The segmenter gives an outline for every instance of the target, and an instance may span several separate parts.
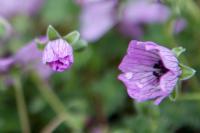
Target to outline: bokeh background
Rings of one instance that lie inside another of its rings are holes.
[[[81,132],[86,133],[200,133],[200,77],[199,73],[200,67],[200,0],[88,0],[0,0],[0,133],[6,133],[31,132],[36,133],[40,132],[71,133],[77,133]],[[133,100],[129,98],[123,85],[117,78],[119,73],[118,66],[126,52],[129,42],[134,39],[145,41],[152,41],[170,48],[181,46],[188,50],[180,57],[182,61],[197,70],[196,75],[188,81],[184,81],[180,90],[179,96],[175,102],[165,99],[159,106],[155,106],[152,102],[137,103]],[[37,49],[33,39],[41,36],[45,36],[48,25],[53,25],[62,36],[74,30],[78,30],[81,34],[82,38],[88,41],[88,47],[82,51],[74,52],[75,61],[71,69],[62,73],[53,72],[46,66],[41,63],[42,56],[42,52]]]

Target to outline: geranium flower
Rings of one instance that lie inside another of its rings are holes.
[[[63,72],[65,70],[70,68],[73,63],[73,49],[69,43],[62,39],[59,39],[55,40],[49,41],[47,45],[44,50],[43,55],[43,63],[46,64],[51,67],[54,71]]]
[[[118,68],[122,71],[122,75],[121,73],[118,78],[125,84],[129,96],[139,102],[141,102],[149,100],[155,100],[155,104],[159,104],[164,98],[170,95],[170,94],[173,90],[176,84],[181,73],[181,70],[179,66],[179,63],[175,55],[168,49],[153,42],[149,42],[131,41],[128,48],[127,53]]]

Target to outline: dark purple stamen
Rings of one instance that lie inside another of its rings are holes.
[[[159,59],[158,63],[154,64],[153,68],[154,68],[157,70],[153,71],[153,75],[157,77],[158,79],[164,74],[169,71],[167,70],[169,69],[166,69],[162,61],[160,60]]]

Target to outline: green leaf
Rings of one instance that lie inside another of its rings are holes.
[[[81,40],[77,41],[78,42],[72,45],[72,46],[74,49],[75,50],[80,50],[78,51],[82,50],[88,46],[88,45],[87,41],[80,39]]]
[[[179,86],[180,88],[179,84],[180,86],[180,82],[179,80],[173,92],[170,94],[169,99],[174,102],[175,102],[179,94]]]
[[[194,69],[190,67],[180,63],[179,66],[181,67],[182,73],[179,79],[182,80],[186,80],[192,77],[192,75],[193,77],[196,72],[196,70],[194,70]]]
[[[75,44],[80,38],[80,33],[78,31],[75,31],[71,32],[62,38],[65,39],[68,43],[72,44]]]
[[[61,37],[54,27],[50,25],[49,24],[47,31],[47,35],[49,40],[53,40],[57,39]]]
[[[178,58],[182,53],[186,51],[186,49],[182,47],[175,47],[177,48],[173,48],[172,51]]]

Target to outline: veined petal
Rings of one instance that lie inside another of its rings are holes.
[[[180,71],[180,69],[178,65],[178,61],[176,57],[173,53],[173,52],[166,48],[162,46],[160,46],[152,42],[148,42],[147,46],[146,44],[146,49],[149,50],[157,50],[165,67],[171,71],[174,71],[172,72],[176,73]]]
[[[170,71],[168,72],[161,77],[160,82],[160,86],[162,90],[169,93],[172,92],[172,91],[176,85],[176,84],[178,80],[178,75],[173,73],[173,72]]]
[[[122,71],[122,75],[121,73],[118,78],[125,84],[129,96],[139,102],[142,102],[148,100],[154,100],[154,104],[158,104],[166,97],[171,93],[177,83],[178,77],[181,73],[180,67],[178,65],[178,61],[174,54],[168,49],[164,47],[158,45],[152,42],[131,41],[128,48],[127,53],[118,68]]]
[[[48,65],[55,71],[57,71],[61,72],[70,68],[73,63],[74,59],[73,58],[73,50],[71,46],[65,40],[61,39],[57,39],[57,40],[50,41],[45,48],[43,54],[43,63]]]

